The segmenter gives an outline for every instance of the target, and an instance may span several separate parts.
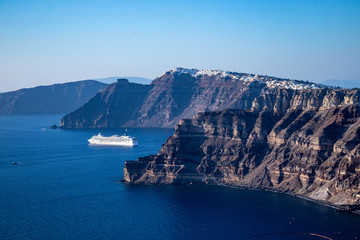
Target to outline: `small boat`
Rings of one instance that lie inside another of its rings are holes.
[[[15,162],[12,162],[12,165],[17,165],[19,163]]]
[[[108,137],[102,136],[100,132],[99,134],[93,136],[89,139],[88,140],[91,145],[104,145],[123,146],[134,146],[138,145],[138,141],[136,137],[131,137],[127,135],[127,130],[126,130],[124,135],[122,136],[115,135]]]

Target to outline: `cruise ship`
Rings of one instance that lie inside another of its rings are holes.
[[[125,146],[134,146],[138,145],[138,141],[137,138],[128,136],[126,132],[124,136],[115,135],[108,137],[103,136],[99,133],[100,134],[92,136],[89,140],[88,138],[88,140],[91,145],[106,145]]]

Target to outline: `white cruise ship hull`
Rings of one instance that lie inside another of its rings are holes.
[[[88,140],[91,145],[103,145],[120,146],[134,146],[138,145],[138,144],[137,140],[135,143],[134,141],[130,142],[114,142],[108,141],[110,142],[99,141],[90,139]]]
[[[127,135],[123,136],[114,135],[114,136],[109,137],[105,137],[100,134],[94,136],[88,140],[91,145],[102,145],[121,146],[134,146],[138,145],[138,141],[137,138],[128,136]]]

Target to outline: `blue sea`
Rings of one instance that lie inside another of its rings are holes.
[[[173,129],[128,129],[129,135],[139,138],[139,146],[131,148],[89,146],[87,139],[100,132],[104,135],[123,134],[125,129],[89,130],[51,130],[47,127],[58,122],[62,115],[18,115],[16,116],[0,116],[0,239],[169,239],[360,239],[360,216],[352,213],[340,213],[331,208],[309,201],[282,194],[263,191],[254,191],[214,186],[130,186],[116,181],[123,179],[123,168],[125,160],[135,160],[139,157],[157,153],[160,147],[173,132]],[[11,164],[18,161],[17,165]]]

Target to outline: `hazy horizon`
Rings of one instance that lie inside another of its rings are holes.
[[[360,52],[360,1],[354,1],[201,1],[75,1],[14,1],[2,0],[0,4],[0,92],[51,84],[113,76],[132,76],[153,79],[169,69],[179,67],[253,73],[316,82],[334,79],[347,80],[360,80],[360,70],[358,59]]]

